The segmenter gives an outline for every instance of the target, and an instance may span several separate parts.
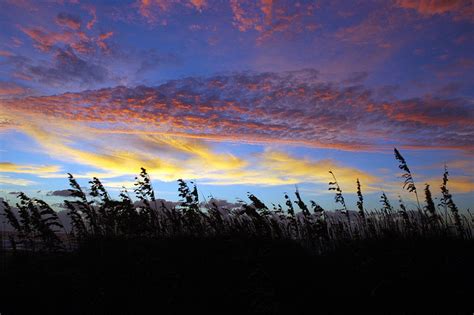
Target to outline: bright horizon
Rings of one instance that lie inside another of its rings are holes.
[[[421,201],[425,184],[430,184],[434,197],[438,197],[445,163],[450,173],[448,186],[457,205],[463,209],[474,206],[473,118],[474,40],[473,35],[474,9],[470,1],[364,1],[351,5],[344,1],[233,1],[225,2],[206,0],[88,2],[84,1],[25,1],[0,2],[0,197],[15,201],[14,192],[22,191],[59,205],[63,198],[59,191],[69,188],[66,172],[72,173],[84,187],[96,175],[116,197],[122,185],[132,190],[134,178],[144,166],[150,174],[158,198],[178,201],[177,178],[196,182],[202,198],[212,196],[233,202],[251,192],[267,203],[284,203],[283,193],[293,194],[296,184],[305,201],[312,199],[328,210],[339,208],[328,190],[329,169],[336,175],[350,209],[356,209],[356,178],[361,181],[367,209],[379,208],[382,190],[388,195],[393,206],[398,206],[399,194],[409,206],[414,206],[414,196],[404,190],[393,148],[398,148],[411,168]]]

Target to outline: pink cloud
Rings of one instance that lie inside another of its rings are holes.
[[[141,16],[144,17],[149,24],[155,24],[159,21],[164,25],[167,23],[164,17],[166,12],[170,11],[170,10],[178,5],[182,5],[201,11],[207,6],[207,0],[141,0],[137,2],[136,6],[138,6],[138,11]]]
[[[190,2],[196,9],[201,10],[207,5],[207,1],[205,0],[190,0]]]
[[[81,23],[79,19],[67,14],[58,14],[56,21],[57,23],[68,28],[58,32],[54,31],[50,31],[42,27],[19,27],[33,42],[35,48],[45,53],[51,52],[55,48],[66,46],[72,47],[76,53],[83,54],[90,54],[96,52],[97,48],[103,51],[108,51],[108,46],[105,41],[115,33],[111,31],[99,34],[97,37],[90,35],[81,29]]]
[[[260,33],[257,39],[257,43],[261,43],[273,37],[273,34],[280,33],[289,36],[307,31],[314,31],[319,28],[319,25],[313,21],[306,20],[312,16],[318,7],[313,4],[304,4],[297,2],[286,1],[278,2],[271,0],[263,0],[259,2],[249,1],[245,1],[231,0],[230,5],[233,15],[233,24],[239,31],[244,32],[253,30]]]
[[[36,117],[44,116],[90,124],[100,132],[166,134],[217,141],[262,142],[290,143],[318,147],[338,148],[348,150],[365,150],[394,145],[417,148],[440,147],[472,150],[474,130],[472,124],[467,123],[473,116],[473,111],[466,100],[426,97],[381,103],[372,98],[373,91],[359,86],[346,86],[342,83],[317,82],[317,73],[306,70],[286,73],[240,74],[207,78],[192,78],[172,81],[154,88],[142,86],[134,88],[118,87],[79,93],[69,93],[55,96],[33,97],[8,101],[3,106]]]
[[[68,27],[74,30],[79,30],[81,27],[81,19],[78,17],[70,14],[64,13],[59,13],[56,18],[56,23],[59,25],[63,26]]]
[[[25,28],[21,27],[20,29],[34,41],[34,46],[39,50],[43,52],[48,52],[52,49],[54,45],[59,44],[57,43],[71,44],[75,42],[75,33],[70,31],[58,32],[50,32],[41,27],[35,28]]]
[[[88,21],[86,25],[87,29],[91,30],[97,22],[97,19],[96,8],[92,6],[87,6],[86,8],[91,16],[92,16],[91,20]]]
[[[13,55],[13,53],[9,51],[4,50],[0,50],[0,56],[4,57],[8,57]]]
[[[97,42],[96,42],[99,47],[104,51],[108,51],[109,50],[108,45],[104,41],[113,36],[114,32],[106,32],[108,33],[103,33],[98,36]]]
[[[397,0],[397,5],[402,8],[415,10],[422,15],[429,16],[435,15],[452,14],[455,20],[465,20],[474,21],[474,6],[471,0]]]
[[[21,96],[29,93],[30,89],[14,83],[12,82],[1,82],[0,80],[0,98],[6,97],[17,96]]]

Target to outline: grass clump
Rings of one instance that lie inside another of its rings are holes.
[[[13,248],[21,247],[28,250],[58,250],[66,248],[76,248],[92,240],[109,239],[167,239],[192,236],[201,238],[218,237],[228,238],[253,237],[265,239],[290,240],[302,243],[320,252],[333,248],[344,242],[371,239],[395,238],[399,239],[422,238],[472,238],[471,222],[460,213],[448,189],[448,170],[444,171],[441,189],[442,197],[439,206],[445,210],[444,217],[438,213],[433,200],[429,185],[425,186],[425,207],[421,207],[418,201],[417,209],[407,209],[400,197],[399,210],[393,206],[385,193],[381,195],[381,210],[366,211],[360,182],[357,178],[357,211],[349,210],[334,172],[329,171],[333,178],[328,189],[335,192],[335,202],[342,207],[334,213],[327,212],[314,201],[308,206],[303,200],[297,186],[294,194],[296,200],[292,200],[288,194],[284,193],[286,212],[280,204],[270,208],[253,194],[248,193],[249,202],[240,201],[240,208],[228,209],[219,207],[213,199],[204,202],[200,202],[197,185],[190,187],[186,181],[178,179],[178,191],[181,201],[175,206],[167,206],[164,201],[156,198],[149,174],[143,167],[135,180],[135,202],[126,189],[122,190],[117,201],[112,199],[99,179],[94,177],[90,182],[90,191],[87,195],[72,175],[68,173],[71,196],[75,197],[74,201],[65,200],[72,228],[66,239],[58,237],[58,229],[63,228],[56,214],[43,200],[31,199],[21,192],[17,205],[18,217],[7,202],[3,201],[5,217],[17,233],[10,235],[10,243]],[[399,168],[405,171],[403,187],[418,195],[408,164],[396,148],[395,157],[400,163]],[[300,211],[296,211],[295,204]]]

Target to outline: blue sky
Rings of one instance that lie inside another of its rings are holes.
[[[410,204],[414,197],[401,188],[400,173],[393,155],[393,147],[399,148],[412,169],[419,191],[428,183],[437,196],[445,163],[450,168],[450,187],[461,207],[472,207],[474,200],[473,130],[474,7],[471,1],[396,0],[392,1],[220,1],[202,0],[92,1],[7,1],[0,2],[0,196],[14,200],[13,192],[22,191],[59,203],[58,197],[47,196],[53,191],[67,188],[66,172],[74,173],[85,187],[91,176],[98,176],[115,195],[122,185],[130,187],[141,166],[147,167],[162,199],[178,200],[176,178],[195,180],[204,195],[234,201],[250,191],[268,202],[283,202],[283,192],[293,192],[296,184],[306,200],[313,199],[328,209],[337,208],[327,188],[331,170],[335,173],[350,204],[355,207],[355,180],[360,178],[369,208],[378,206],[381,192],[385,190],[395,205],[399,195]]]

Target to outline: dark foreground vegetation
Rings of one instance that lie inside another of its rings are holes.
[[[16,208],[3,201],[3,213],[14,232],[4,235],[1,261],[0,284],[0,312],[4,314],[25,312],[33,307],[36,313],[88,314],[93,313],[144,313],[144,307],[153,307],[151,313],[199,312],[203,310],[213,310],[222,313],[283,313],[292,314],[307,308],[313,313],[329,310],[369,309],[377,313],[393,310],[445,310],[449,313],[472,313],[474,250],[471,215],[460,213],[448,189],[448,173],[446,169],[442,179],[440,204],[435,205],[428,185],[424,190],[424,202],[420,203],[416,186],[406,162],[397,149],[394,153],[404,177],[403,187],[415,195],[418,205],[416,209],[408,209],[401,200],[395,208],[382,192],[380,211],[366,211],[360,184],[357,179],[358,194],[357,211],[349,210],[335,175],[328,188],[335,192],[335,202],[341,206],[335,213],[327,212],[312,200],[307,206],[296,189],[294,200],[285,193],[285,206],[277,205],[269,207],[253,194],[248,195],[250,202],[233,209],[225,209],[212,200],[200,203],[196,186],[190,188],[186,182],[179,180],[180,204],[170,207],[156,197],[145,168],[136,179],[135,202],[125,189],[117,201],[111,198],[98,178],[93,178],[88,195],[70,174],[71,194],[77,200],[65,202],[72,227],[66,230],[54,210],[44,201],[19,194]]]
[[[105,240],[90,243],[77,251],[69,253],[9,253],[1,272],[2,296],[2,314],[26,313],[33,314],[102,314],[122,313],[139,314],[199,313],[203,310],[211,310],[225,314],[233,313],[250,314],[294,314],[301,310],[309,310],[313,313],[320,313],[326,310],[339,311],[370,310],[377,314],[403,310],[403,314],[422,310],[444,314],[471,314],[474,255],[472,240],[421,240],[411,241],[391,239],[348,243],[334,251],[319,255],[312,254],[294,242],[280,240],[175,238],[171,240]],[[151,307],[153,311],[146,311],[145,307]]]

